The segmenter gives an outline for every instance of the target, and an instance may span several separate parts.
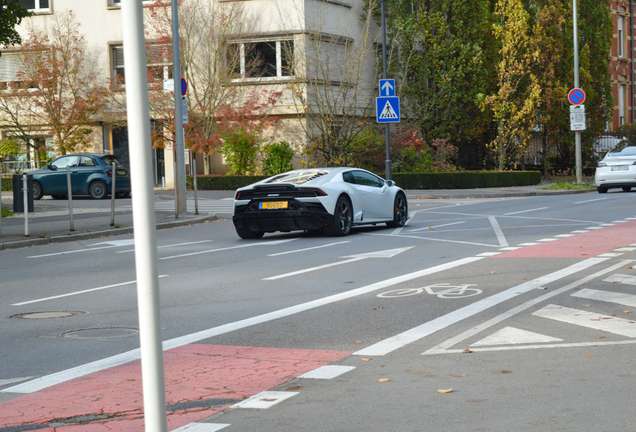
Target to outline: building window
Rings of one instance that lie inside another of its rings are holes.
[[[623,126],[625,123],[625,96],[626,86],[624,85],[620,85],[619,88],[619,92],[618,96],[619,102],[619,126]]]
[[[281,40],[277,41],[264,41],[244,43],[236,43],[228,45],[227,54],[227,66],[232,69],[237,77],[244,79],[254,78],[258,79],[265,78],[274,78],[291,77],[293,74],[293,54],[294,46],[292,40]]]
[[[50,12],[50,4],[52,0],[20,0],[21,5],[30,11],[35,12]]]
[[[113,70],[112,74],[112,78],[118,82],[123,83],[125,78],[124,57],[123,46],[113,46],[111,54]]]
[[[7,89],[10,83],[17,82],[17,75],[20,69],[19,66],[19,57],[16,55],[9,54],[5,52],[0,57],[0,90]]]
[[[172,58],[168,56],[169,52],[165,45],[147,45],[147,54],[148,82],[162,82],[163,80],[172,78]],[[112,69],[112,76],[119,84],[123,84],[125,79],[124,51],[123,46],[120,45],[111,47]]]
[[[110,5],[113,6],[121,6],[121,0],[110,0]],[[143,0],[142,3],[143,4],[151,4],[155,1],[153,0]]]
[[[623,59],[624,55],[624,19],[621,15],[618,18],[618,57]]]

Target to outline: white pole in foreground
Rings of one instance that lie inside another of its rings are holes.
[[[145,431],[150,432],[167,432],[166,406],[161,329],[157,255],[156,250],[156,218],[154,206],[152,161],[145,39],[144,38],[142,3],[137,0],[122,0],[121,4],[123,31],[125,73],[131,177],[136,268],[144,409]]]

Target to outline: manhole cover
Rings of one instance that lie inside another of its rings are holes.
[[[123,338],[136,335],[138,334],[138,329],[122,327],[107,327],[103,328],[95,328],[75,330],[63,333],[61,337],[79,339],[108,339]]]
[[[9,318],[24,319],[42,319],[57,318],[61,318],[80,315],[86,314],[86,312],[80,311],[43,311],[41,312],[32,312],[22,313],[10,316]]]

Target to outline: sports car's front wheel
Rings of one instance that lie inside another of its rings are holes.
[[[345,196],[340,196],[335,206],[333,226],[325,227],[324,230],[325,234],[331,236],[347,236],[351,231],[353,223],[353,209],[350,200]]]
[[[404,194],[398,193],[395,198],[394,205],[393,213],[394,213],[393,221],[387,222],[386,225],[390,228],[394,228],[403,227],[407,221],[408,215],[408,205],[407,200]]]
[[[236,231],[239,236],[243,239],[259,239],[263,237],[264,233],[263,231],[252,231],[248,229],[242,228],[236,228]]]

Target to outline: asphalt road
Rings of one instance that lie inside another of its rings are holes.
[[[631,365],[636,337],[636,275],[630,255],[636,248],[635,193],[614,193],[531,197],[439,200],[410,199],[410,221],[405,228],[364,227],[341,239],[295,233],[268,235],[258,241],[239,240],[229,220],[158,231],[162,326],[165,354],[169,430],[214,431],[497,431],[578,430],[631,431],[629,412],[636,375]],[[1,251],[0,269],[1,317],[0,432],[31,430],[88,431],[143,431],[140,385],[133,241],[130,235]]]

